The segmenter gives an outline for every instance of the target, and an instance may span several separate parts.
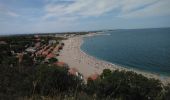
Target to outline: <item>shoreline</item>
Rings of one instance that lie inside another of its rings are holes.
[[[88,35],[77,36],[69,38],[68,39],[63,41],[65,45],[63,49],[60,53],[59,60],[64,62],[68,64],[70,68],[76,68],[84,77],[84,79],[87,79],[90,75],[97,74],[101,74],[104,68],[105,69],[109,69],[114,70],[118,69],[119,70],[132,71],[138,73],[136,74],[141,74],[145,76],[145,77],[159,79],[164,84],[170,83],[170,77],[168,76],[162,76],[155,73],[147,72],[136,69],[130,68],[126,68],[122,66],[115,64],[114,64],[110,62],[99,59],[90,55],[86,53],[82,50],[81,51],[81,46],[84,42],[83,38],[85,37],[89,37],[99,35],[101,34],[86,34]]]

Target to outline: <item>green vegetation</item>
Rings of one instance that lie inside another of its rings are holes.
[[[59,100],[64,100],[62,99],[71,100],[170,100],[170,84],[166,85],[162,84],[159,80],[143,77],[145,76],[129,71],[120,71],[118,70],[112,71],[108,69],[103,70],[103,72],[96,80],[88,79],[87,84],[77,76],[69,75],[68,68],[55,66],[54,67],[53,63],[59,61],[54,58],[49,59],[49,63],[43,63],[45,57],[37,56],[39,57],[33,57],[31,53],[25,53],[22,58],[21,63],[16,53],[22,53],[27,47],[34,46],[35,42],[32,36],[22,37],[4,37],[0,38],[8,44],[0,44],[0,99],[4,100],[8,99],[12,100],[16,99],[35,100],[41,100],[45,99],[50,100],[50,99]],[[44,44],[51,38],[48,38]],[[11,52],[14,51],[15,53]]]
[[[147,99],[154,100],[161,100],[163,94],[162,93],[162,85],[159,80],[151,79],[149,79],[141,75],[137,74],[133,72],[127,71],[120,71],[116,70],[112,72],[108,69],[105,69],[98,79],[94,81],[89,79],[88,82],[87,87],[87,91],[91,94],[97,95],[95,96],[98,98],[107,98],[109,99],[114,98],[120,100],[149,100]]]
[[[50,60],[49,58],[49,63],[54,63],[58,61],[58,59],[56,58],[51,58]]]
[[[141,75],[139,75],[133,72],[118,71],[118,70],[111,72],[111,71],[107,69],[108,71],[104,70],[104,71],[97,80],[93,80],[89,79],[86,85],[80,78],[79,78],[75,76],[71,75],[68,74],[68,69],[66,68],[59,67],[48,65],[43,64],[35,67],[25,68],[21,71],[18,70],[17,67],[3,66],[0,67],[0,80],[1,78],[0,85],[0,99],[29,98],[37,98],[42,99],[42,96],[48,98],[61,98],[59,99],[69,98],[73,100],[78,99],[83,100],[88,99],[92,99],[103,100],[103,99],[112,100],[114,99],[119,100],[169,100],[170,89],[170,85],[163,87],[159,80],[152,79],[148,79],[145,77]]]
[[[81,85],[82,81],[82,80],[79,79],[79,78],[72,75],[68,75],[68,70],[67,68],[63,68],[54,66],[43,65],[39,65],[41,66],[38,66],[36,70],[34,82],[35,84],[34,91],[35,89],[34,93],[37,94],[48,96],[50,95],[51,96],[55,96],[57,94],[65,92],[66,93],[70,93],[75,92],[75,88],[80,85]]]

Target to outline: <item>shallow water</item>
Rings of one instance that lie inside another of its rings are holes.
[[[109,35],[101,35],[90,37],[84,38],[85,41],[81,48],[86,53],[103,60],[108,61],[112,63],[122,65],[127,67],[130,68],[157,73],[157,74],[170,76],[170,28],[164,28],[160,29],[136,29],[116,30],[104,33],[111,34]]]

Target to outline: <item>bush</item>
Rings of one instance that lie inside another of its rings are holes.
[[[58,59],[56,58],[50,58],[49,61],[49,63],[53,63],[58,61]]]
[[[0,66],[0,74],[1,72],[0,77],[0,99],[13,99],[17,97],[24,96],[30,96],[32,92],[32,81],[30,75],[30,73],[27,73],[23,71],[24,72],[20,72],[16,66],[14,67],[9,66],[5,65],[1,65],[3,66]]]
[[[67,92],[70,93],[75,92],[75,90],[77,86],[81,87],[82,83],[82,79],[81,81],[78,77],[71,75],[68,74],[68,69],[66,68],[58,67],[54,66],[40,65],[41,66],[37,67],[36,76],[37,85],[36,90],[37,93],[43,95],[52,95],[63,92]]]
[[[167,84],[169,85],[165,86],[165,98],[164,99],[166,100],[170,100],[170,84]]]
[[[111,71],[107,69],[105,70],[104,70],[100,77],[96,80],[92,81],[93,80],[89,80],[87,84],[87,88],[88,92],[94,95],[95,95],[99,98],[108,98],[126,100],[145,100],[149,99],[153,100],[157,99],[161,95],[162,85],[160,81],[158,80],[153,79],[149,79],[139,74],[133,73],[135,72],[125,71],[118,71],[118,70],[111,72]]]

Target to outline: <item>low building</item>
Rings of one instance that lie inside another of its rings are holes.
[[[39,38],[39,35],[34,35],[35,38]]]
[[[96,73],[91,75],[87,78],[91,80],[96,80],[99,76],[100,75]]]
[[[55,55],[51,53],[47,55],[46,58],[46,59],[50,59],[55,57]]]
[[[38,41],[35,45],[36,49],[37,48],[41,46],[41,43],[39,42]]]
[[[56,34],[55,37],[63,38],[65,36],[62,34]]]
[[[0,44],[5,44],[3,45],[8,44],[4,41],[0,41]]]
[[[42,56],[47,56],[49,52],[47,51],[43,51],[42,54]]]

